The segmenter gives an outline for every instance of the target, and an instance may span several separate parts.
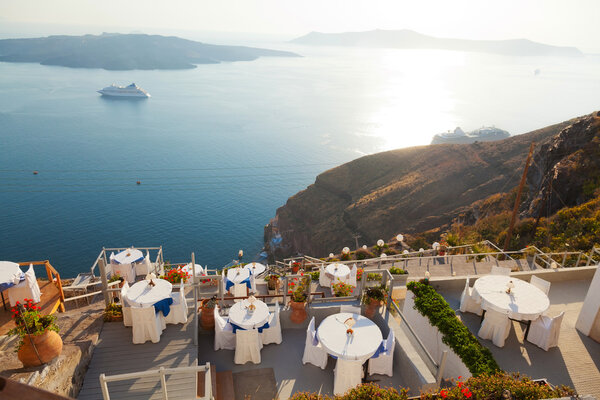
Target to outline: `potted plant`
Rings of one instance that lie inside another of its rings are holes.
[[[346,297],[351,296],[353,292],[355,287],[353,286],[340,281],[340,282],[336,283],[332,285],[332,293],[333,291],[335,297]]]
[[[210,330],[214,329],[215,324],[214,317],[214,310],[217,304],[217,300],[216,295],[208,299],[203,299],[201,302],[201,324],[204,330]]]
[[[536,249],[532,247],[526,246],[526,247],[523,252],[524,252],[527,262],[530,266],[533,262],[533,260],[536,253]]]
[[[292,268],[292,274],[297,274],[299,272],[301,265],[301,263],[296,261],[294,261],[291,266]]]
[[[188,272],[179,267],[175,268],[172,268],[166,271],[165,275],[160,276],[160,278],[168,281],[173,284],[179,284],[182,282],[186,282],[192,276]]]
[[[406,286],[407,281],[408,277],[408,271],[405,270],[400,268],[395,267],[391,267],[389,270],[390,274],[391,274],[393,279],[394,285],[405,286]]]
[[[366,288],[363,297],[363,302],[366,306],[365,313],[365,317],[372,318],[375,314],[378,308],[382,306],[385,300],[387,293],[385,285],[380,285],[378,286],[370,287]]]
[[[25,304],[16,303],[12,310],[15,327],[7,332],[8,335],[18,335],[20,339],[17,346],[18,359],[22,362],[24,367],[38,366],[50,362],[61,353],[63,344],[62,340],[58,334],[59,328],[55,322],[56,317],[53,315],[41,315],[40,311],[41,307],[34,305],[33,300],[29,299],[25,299]]]
[[[272,274],[273,275],[269,275],[264,279],[267,281],[268,291],[269,295],[274,295],[278,294],[279,290],[280,284],[279,276]]]
[[[307,317],[306,309],[305,309],[307,297],[306,289],[310,284],[310,277],[306,276],[305,278],[304,276],[296,281],[291,281],[288,285],[288,294],[291,296],[290,301],[290,307],[292,311],[290,316],[290,320],[295,323],[302,323]]]
[[[123,321],[122,305],[112,302],[105,308],[104,315],[104,321],[106,322]]]

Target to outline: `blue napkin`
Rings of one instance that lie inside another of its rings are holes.
[[[233,333],[236,333],[237,330],[246,330],[246,329],[236,325],[236,324],[231,323],[231,321],[228,322],[232,325],[233,331]],[[267,322],[262,326],[258,328],[259,333],[262,333],[263,329],[265,329],[269,328],[269,323]]]
[[[14,282],[10,281],[8,282],[6,282],[0,283],[0,292],[5,290],[13,286],[15,286]],[[20,280],[21,281],[23,281],[25,278],[25,274],[21,273]]]
[[[161,300],[157,302],[153,305],[157,314],[160,310],[161,311],[163,312],[163,316],[167,317],[170,311],[170,307],[173,303],[173,299],[170,297]]]
[[[226,285],[226,290],[229,291],[229,290],[235,283],[228,279],[227,278]],[[250,278],[246,278],[246,279],[239,283],[242,284],[246,283],[247,288],[251,289],[251,287]]]
[[[380,354],[386,350],[385,347],[385,341],[382,341],[380,345],[373,356],[370,358],[378,358]]]

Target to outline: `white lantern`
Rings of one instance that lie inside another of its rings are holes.
[[[434,242],[432,245],[432,249],[437,250],[439,248],[440,244],[438,242]]]
[[[385,253],[383,253],[379,256],[382,258],[383,258],[387,257],[387,254]]]
[[[431,275],[429,271],[426,271],[425,274],[425,279],[430,280],[428,279],[432,276]]]
[[[382,239],[380,239],[377,241],[377,245],[380,247],[383,247],[385,243]]]
[[[342,253],[344,254],[348,254],[350,251],[349,247],[345,247],[342,249]]]
[[[424,252],[424,249],[423,248],[419,248],[419,252],[422,253]]]
[[[558,267],[558,265],[556,261],[552,261],[550,265],[550,268],[555,269],[559,268]]]
[[[404,250],[403,253],[404,254],[409,254],[409,251],[408,250]]]
[[[398,234],[396,237],[396,238],[398,242],[402,242],[404,238],[402,234]]]
[[[334,256],[333,252],[332,254],[331,252],[329,255],[329,258],[333,258]]]
[[[367,245],[363,245],[362,247],[365,251],[366,250],[368,249]]]

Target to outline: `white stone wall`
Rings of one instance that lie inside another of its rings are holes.
[[[597,321],[597,316],[600,311],[600,267],[598,267],[594,275],[576,324],[576,328],[585,335],[589,336],[592,330],[595,319]]]

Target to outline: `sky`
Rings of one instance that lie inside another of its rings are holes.
[[[503,0],[499,1],[479,0],[415,0],[410,2],[398,0],[188,0],[17,0],[0,0],[0,29],[5,33],[15,27],[29,27],[33,24],[45,24],[48,33],[57,34],[60,26],[70,25],[78,28],[65,32],[96,33],[104,30],[125,32],[138,30],[154,33],[177,30],[237,33],[275,34],[292,38],[312,31],[331,32],[356,31],[376,29],[411,29],[428,35],[473,39],[500,39],[523,38],[554,45],[575,46],[588,53],[600,53],[600,24],[596,21],[600,11],[600,0]]]

